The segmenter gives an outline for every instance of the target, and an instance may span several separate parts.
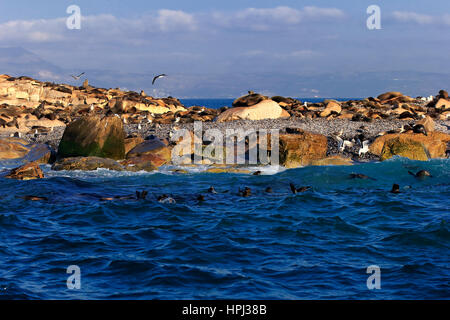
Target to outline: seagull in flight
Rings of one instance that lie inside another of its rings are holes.
[[[82,76],[86,73],[84,72],[83,72],[77,76],[72,75],[70,76],[76,80],[79,80],[81,77]]]
[[[158,75],[153,78],[152,85],[154,85],[155,81],[160,78],[167,77],[167,75],[165,74],[162,74]]]

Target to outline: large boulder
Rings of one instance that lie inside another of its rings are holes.
[[[152,170],[170,162],[171,160],[171,150],[162,141],[155,137],[151,137],[153,138],[146,140],[142,143],[138,145],[130,151],[127,155],[127,160],[122,164],[129,166],[135,166],[137,170],[141,170],[152,171]]]
[[[23,157],[29,152],[29,148],[27,146],[28,142],[22,139],[16,138],[7,138],[3,139],[0,139],[0,160],[5,160],[18,159]]]
[[[54,163],[51,169],[56,171],[67,170],[73,170],[92,171],[101,168],[118,171],[123,171],[124,167],[117,162],[111,159],[96,157],[70,157],[61,159]]]
[[[330,114],[334,112],[335,113],[340,114],[342,110],[341,106],[338,102],[334,101],[329,101],[326,106],[326,107],[320,114],[321,117],[326,117],[330,115]]]
[[[280,157],[280,164],[288,168],[294,168],[309,165],[315,160],[319,160],[326,157],[327,147],[327,138],[323,135],[310,133],[305,131],[294,134],[283,134],[279,136],[280,143],[279,147]]]
[[[326,158],[317,160],[312,160],[311,163],[312,166],[332,166],[330,165],[337,166],[349,166],[354,164],[352,159],[350,158],[346,158],[339,156],[331,156]]]
[[[171,154],[170,150],[165,143],[155,137],[146,140],[128,152],[127,159],[141,156],[149,154],[160,155],[168,159],[170,159]]]
[[[397,134],[389,134],[379,137],[371,144],[369,149],[371,153],[376,155],[381,156],[384,145],[387,141],[398,138],[400,142],[405,141],[413,141],[422,144],[425,148],[430,158],[444,158],[446,155],[447,143],[450,142],[450,135],[445,133],[441,132],[434,131],[426,136],[422,134],[409,133]]]
[[[23,162],[34,162],[38,164],[47,164],[53,161],[54,155],[53,150],[46,144],[34,144],[29,146],[30,147],[29,151],[22,159]]]
[[[133,157],[125,160],[120,163],[125,166],[127,171],[135,171],[133,172],[141,171],[145,171],[150,172],[155,170],[159,167],[167,163],[167,159],[155,154],[147,154],[136,157]]]
[[[105,158],[116,159],[125,159],[125,154],[124,133],[123,124],[120,118],[113,116],[109,116],[102,118],[98,116],[84,117],[69,124],[66,128],[58,149],[58,158],[74,157],[83,156],[83,157],[94,156]]]
[[[382,161],[389,159],[396,155],[408,158],[412,160],[419,160],[424,161],[428,160],[427,152],[424,146],[419,142],[413,140],[407,139],[401,139],[398,137],[393,139],[386,141],[381,152],[380,159]]]
[[[270,100],[264,100],[254,105],[247,107],[239,107],[231,108],[221,113],[217,118],[217,122],[222,122],[238,120],[256,120],[271,119],[286,118],[290,116],[288,112],[281,108],[279,104],[274,101]]]
[[[125,154],[126,154],[138,145],[144,142],[144,140],[142,137],[139,136],[135,137],[125,138],[124,142],[125,144]]]
[[[7,178],[19,180],[27,180],[40,179],[44,178],[44,175],[41,169],[38,164],[34,162],[31,162],[24,165],[14,169],[10,171],[10,173],[5,176]]]
[[[450,101],[446,99],[442,98],[441,98],[436,102],[435,107],[437,109],[450,110]]]
[[[433,120],[430,116],[426,116],[426,117],[417,122],[416,124],[420,124],[423,125],[427,133],[428,134],[434,131],[435,131],[435,124]]]

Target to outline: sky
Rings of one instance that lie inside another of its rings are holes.
[[[411,0],[382,1],[350,0],[333,1],[327,0],[302,1],[298,0],[230,0],[226,1],[206,0],[134,0],[124,1],[110,0],[80,1],[52,0],[42,1],[0,0],[0,72],[15,76],[26,75],[45,81],[79,84],[69,75],[84,72],[93,86],[139,91],[143,89],[147,94],[161,97],[170,95],[181,98],[235,98],[250,90],[268,95],[279,95],[297,97],[360,97],[375,96],[386,91],[400,91],[413,96],[435,94],[441,89],[449,89],[450,79],[449,57],[450,47],[450,0],[427,1]],[[381,13],[381,29],[369,30],[365,21],[370,17],[366,9],[371,5],[378,5]],[[71,15],[65,11],[71,5],[77,5],[81,11],[81,29],[67,29],[66,20]],[[151,84],[152,76],[163,72],[169,76]]]

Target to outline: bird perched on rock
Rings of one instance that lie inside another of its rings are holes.
[[[367,140],[362,142],[362,148],[360,148],[358,154],[360,158],[362,154],[366,154],[369,150],[369,140]]]
[[[312,188],[311,186],[306,186],[298,188],[297,189],[293,183],[290,183],[290,188],[293,194],[302,193]]]

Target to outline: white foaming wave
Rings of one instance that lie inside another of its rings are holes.
[[[173,175],[180,174],[181,169],[183,173],[192,174],[205,173],[208,169],[215,168],[214,166],[206,165],[186,166],[166,165],[161,167],[157,170],[151,172],[143,171],[134,172],[128,171],[117,171],[104,168],[100,168],[91,171],[75,170],[65,170],[57,171],[51,170],[51,164],[40,165],[43,170],[45,178],[61,177],[85,179],[100,178],[114,178],[118,177],[147,176],[158,174]],[[242,172],[230,172],[230,174],[238,174],[251,175],[256,172],[259,171],[261,175],[274,175],[282,172],[288,169],[281,166],[244,166],[237,169],[248,170],[250,173]],[[23,164],[2,163],[0,166],[0,172],[2,171],[7,172],[13,168]]]
[[[135,172],[125,171],[119,171],[111,170],[103,168],[99,168],[95,170],[90,171],[76,170],[67,170],[57,171],[51,170],[51,165],[46,165],[42,168],[44,169],[44,174],[46,178],[58,177],[79,178],[91,178],[89,179],[96,178],[113,178],[120,177],[139,176],[152,175],[159,172],[157,171],[150,172],[142,171]]]
[[[164,166],[159,168],[158,172],[165,174],[178,174],[176,170],[181,170],[185,171],[190,174],[200,173],[204,173],[209,169],[217,168],[221,169],[223,167],[217,167],[209,165],[184,166],[183,165],[175,166],[177,165],[172,165],[168,166]],[[281,166],[243,166],[241,167],[236,167],[236,169],[243,170],[248,170],[250,173],[240,172],[230,172],[230,174],[243,174],[250,175],[260,170],[261,175],[273,175],[277,174],[286,170],[286,168]]]

